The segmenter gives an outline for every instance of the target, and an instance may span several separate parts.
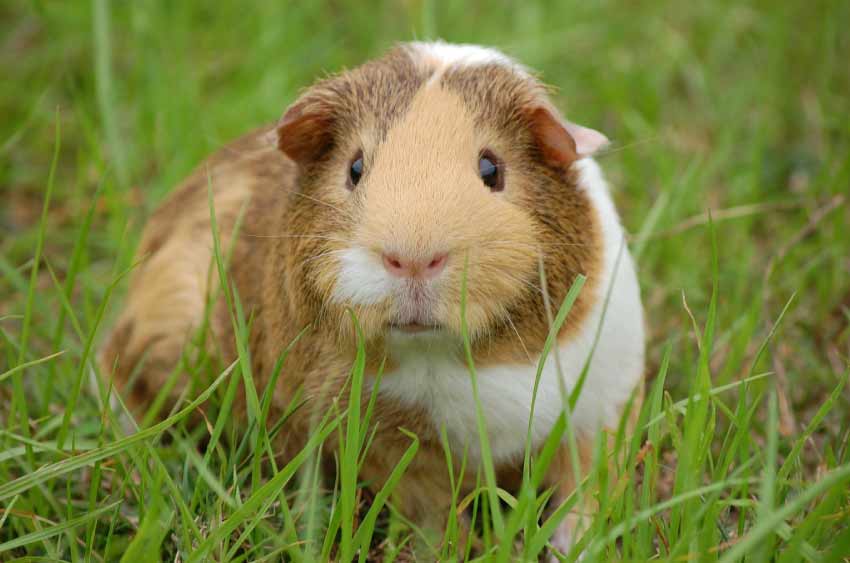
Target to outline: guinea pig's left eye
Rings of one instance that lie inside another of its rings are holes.
[[[359,182],[362,176],[364,164],[363,163],[363,156],[361,151],[358,151],[350,165],[349,172],[349,189],[353,189]]]
[[[479,174],[484,184],[493,192],[502,191],[504,188],[504,182],[503,165],[495,155],[487,149],[481,155],[478,162]]]

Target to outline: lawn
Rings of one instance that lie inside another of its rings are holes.
[[[323,74],[359,64],[400,40],[430,38],[495,45],[540,72],[569,118],[605,132],[614,143],[599,159],[609,178],[637,261],[649,327],[647,392],[636,435],[622,441],[621,474],[610,479],[602,462],[586,477],[587,495],[599,487],[600,510],[570,558],[584,551],[584,560],[850,561],[850,138],[850,3],[841,0],[672,2],[480,2],[441,4],[421,0],[239,3],[5,0],[0,7],[0,544],[0,561],[229,561],[404,560],[416,534],[381,494],[373,498],[357,485],[356,462],[369,432],[354,409],[326,420],[303,455],[287,465],[268,462],[275,420],[251,428],[229,416],[228,404],[242,382],[238,365],[210,380],[203,396],[187,398],[177,411],[139,421],[140,431],[130,434],[87,383],[97,348],[119,309],[142,224],[158,202],[211,151],[248,130],[277,119],[301,89]],[[494,489],[482,472],[480,495],[458,501],[476,514],[476,551],[435,546],[445,560],[479,557],[483,560],[535,559],[544,551],[553,520],[536,518],[546,494],[526,485],[514,496]],[[318,480],[314,464],[323,434],[346,433],[337,482]]]

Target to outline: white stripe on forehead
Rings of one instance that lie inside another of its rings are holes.
[[[411,42],[409,45],[424,55],[433,57],[442,61],[447,65],[470,65],[501,64],[512,66],[516,63],[499,51],[492,48],[469,44],[452,44],[441,41],[434,42]]]
[[[433,42],[408,42],[409,47],[426,62],[436,63],[439,67],[431,79],[432,83],[441,76],[446,69],[456,66],[463,67],[470,67],[497,64],[510,68],[523,75],[528,75],[527,70],[517,62],[498,50],[493,48],[470,44],[453,44],[440,41]]]

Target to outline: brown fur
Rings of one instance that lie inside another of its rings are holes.
[[[217,274],[211,273],[212,251],[207,189],[212,189],[222,244],[231,239],[240,214],[244,219],[235,239],[230,271],[245,311],[254,318],[250,344],[257,389],[263,389],[280,354],[305,327],[307,331],[289,355],[275,393],[273,421],[300,388],[307,400],[306,413],[323,412],[344,385],[354,353],[354,334],[346,306],[331,299],[337,272],[332,254],[354,241],[379,253],[387,244],[410,255],[426,257],[437,251],[450,253],[443,293],[433,315],[451,332],[460,332],[460,285],[467,263],[468,321],[476,363],[526,362],[539,353],[549,329],[539,277],[538,256],[542,256],[552,307],[557,308],[578,273],[590,276],[588,285],[576,303],[560,338],[570,338],[596,299],[595,277],[600,267],[600,228],[588,198],[577,189],[568,146],[540,138],[541,107],[553,112],[543,89],[534,79],[501,66],[450,69],[432,81],[438,62],[419,58],[401,46],[383,58],[322,81],[304,92],[279,125],[277,147],[269,138],[272,128],[259,129],[218,152],[189,177],[149,220],[138,252],[144,260],[134,274],[125,308],[103,350],[100,364],[123,387],[144,357],[140,375],[128,398],[137,410],[146,405],[178,363],[185,344],[203,321],[207,296],[218,295],[210,316],[210,334],[202,343],[226,365],[236,358],[230,316],[218,291]],[[397,430],[400,426],[419,434],[421,450],[399,487],[400,502],[409,517],[434,526],[443,522],[450,495],[442,445],[425,413],[379,398],[375,415],[377,433],[363,469],[363,480],[381,485],[410,441]],[[387,318],[398,312],[392,303],[353,307],[367,340],[371,374],[385,358],[391,368],[394,361],[384,342]],[[477,177],[477,154],[487,147],[507,163],[505,194],[490,194]],[[305,444],[313,415],[299,414],[286,423],[281,446],[292,453]],[[366,173],[354,192],[345,188],[349,161],[357,150],[363,150]],[[498,469],[506,479],[518,469],[510,465]]]

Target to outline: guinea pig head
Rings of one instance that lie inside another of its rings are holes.
[[[278,126],[278,148],[300,165],[298,187],[291,200],[290,274],[297,286],[307,291],[314,316],[345,335],[351,324],[345,312],[353,309],[368,339],[389,334],[417,336],[430,331],[457,338],[461,332],[463,302],[468,333],[477,342],[525,325],[524,330],[545,333],[546,316],[540,283],[540,264],[544,266],[552,301],[562,298],[575,276],[593,269],[597,256],[597,235],[590,203],[576,186],[572,164],[606,142],[602,134],[564,121],[549,101],[543,88],[531,75],[495,51],[475,48],[491,57],[448,56],[416,44],[399,47],[385,57],[323,81],[306,91],[288,110]]]

